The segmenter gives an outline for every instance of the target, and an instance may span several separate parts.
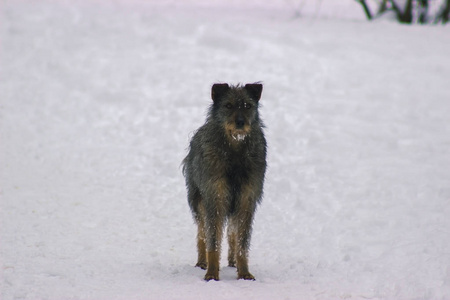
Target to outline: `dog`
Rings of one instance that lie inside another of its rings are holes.
[[[228,263],[230,267],[237,267],[238,279],[255,280],[248,267],[248,256],[254,216],[257,205],[261,202],[266,168],[267,143],[263,131],[264,126],[258,111],[263,85],[259,83],[232,86],[225,83],[217,83],[212,86],[211,95],[213,102],[210,106],[205,124],[198,129],[191,140],[188,154],[182,163],[186,183],[189,206],[198,228],[197,240],[198,260],[196,266],[206,270],[205,281],[219,280],[219,266],[222,238],[225,226],[228,225],[227,232],[229,246]]]

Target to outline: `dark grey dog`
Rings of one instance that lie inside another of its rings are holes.
[[[228,261],[230,266],[237,267],[238,279],[255,280],[254,276],[248,271],[248,256],[253,219],[257,204],[261,201],[266,167],[266,141],[262,130],[263,125],[258,112],[258,108],[263,86],[258,83],[244,85],[230,86],[226,84],[213,84],[212,89],[212,95],[213,103],[210,108],[205,124],[199,128],[191,140],[189,153],[183,161],[183,170],[186,180],[189,205],[198,226],[197,244],[198,250],[198,261],[196,266],[207,270],[204,280],[219,280],[219,264],[222,238],[224,227],[228,220],[228,228],[227,232],[229,245]]]

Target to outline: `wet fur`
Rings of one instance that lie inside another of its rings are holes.
[[[197,266],[207,270],[204,280],[219,280],[219,266],[221,247],[221,243],[225,225],[229,224],[227,232],[229,245],[228,261],[230,266],[237,266],[238,279],[254,280],[254,276],[248,271],[248,255],[254,215],[257,204],[262,200],[264,179],[266,167],[266,141],[262,130],[263,124],[259,117],[258,107],[263,85],[257,83],[244,85],[230,86],[226,84],[214,84],[211,93],[213,101],[207,117],[206,123],[197,130],[190,143],[189,153],[183,161],[183,172],[185,176],[188,195],[188,202],[194,218],[198,226],[197,244],[198,254]]]

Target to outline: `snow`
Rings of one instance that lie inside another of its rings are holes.
[[[228,6],[222,1],[159,2],[143,1],[7,1],[1,2],[0,41],[0,162],[2,299],[438,299],[450,299],[450,89],[447,78],[450,73],[450,33],[447,26],[406,26],[382,20],[371,23],[365,21],[359,5],[351,2],[357,13],[352,18],[343,14],[346,1],[337,10],[323,3],[320,14],[313,13],[298,18],[288,1],[265,6],[263,1],[233,2]],[[221,282],[203,282],[204,271],[196,268],[195,227],[190,214],[180,165],[193,132],[203,123],[210,100],[210,87],[215,82],[245,83],[259,81],[265,83],[260,107],[268,143],[268,169],[263,202],[256,215],[249,266],[256,282],[236,281],[236,270],[226,267],[226,242],[223,248]]]
[[[236,134],[238,135],[234,135],[232,136],[234,140],[240,141],[239,142],[244,140],[246,137],[246,135],[244,134]]]

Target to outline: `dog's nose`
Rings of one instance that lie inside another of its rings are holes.
[[[244,127],[245,123],[245,118],[244,120],[243,116],[237,116],[236,121],[236,127],[239,129],[243,127]]]

